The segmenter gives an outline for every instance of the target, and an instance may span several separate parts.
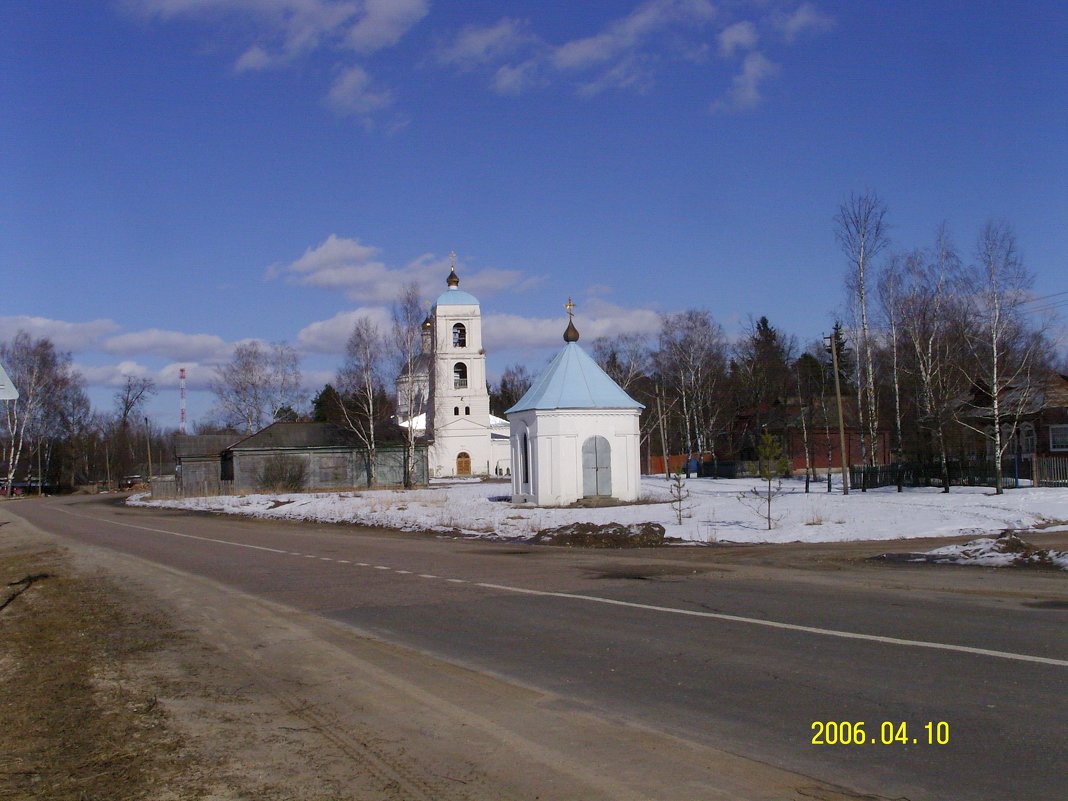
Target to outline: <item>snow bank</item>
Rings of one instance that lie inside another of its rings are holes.
[[[662,478],[645,477],[642,481],[643,499],[638,504],[596,508],[538,508],[510,503],[510,484],[499,482],[437,482],[424,489],[292,494],[265,494],[152,501],[138,495],[128,501],[132,505],[199,510],[274,519],[307,520],[524,540],[541,530],[576,522],[638,524],[650,522],[664,525],[667,537],[694,542],[818,542],[993,534],[1009,528],[1023,529],[1054,520],[1068,520],[1068,488],[1011,489],[998,497],[990,488],[955,488],[947,495],[936,489],[908,489],[899,495],[893,487],[841,495],[839,491],[829,494],[823,485],[813,485],[811,494],[805,494],[803,481],[784,480],[781,493],[772,502],[773,529],[768,530],[751,490],[762,485],[758,479],[692,479],[685,482],[684,521],[678,524],[669,484]]]

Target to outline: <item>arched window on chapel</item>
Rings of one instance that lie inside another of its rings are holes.
[[[468,385],[468,373],[466,364],[459,362],[454,365],[453,375],[454,373],[454,389],[465,389]]]
[[[467,346],[466,327],[461,323],[456,323],[452,329],[452,343],[454,347],[463,348]]]

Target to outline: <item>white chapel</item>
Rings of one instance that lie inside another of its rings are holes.
[[[578,344],[579,334],[572,317],[573,304],[568,300],[569,322],[563,337],[566,344],[520,400],[505,413],[510,425],[513,501],[546,506],[567,505],[583,499],[611,498],[622,501],[638,500],[640,489],[640,449],[639,416],[644,406],[630,397]]]
[[[413,392],[418,398],[425,393],[425,416],[421,415],[410,421],[427,437],[429,469],[432,477],[507,475],[510,469],[510,456],[507,421],[490,415],[485,352],[482,341],[480,302],[471,294],[459,288],[460,281],[453,265],[447,280],[447,288],[435,301],[423,326],[423,354],[416,364],[417,375],[398,377],[398,393]]]

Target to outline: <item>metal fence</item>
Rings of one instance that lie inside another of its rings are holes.
[[[910,487],[931,486],[942,487],[944,482],[943,467],[939,462],[924,462],[871,466],[850,466],[850,486],[861,489],[900,485]],[[1032,459],[1014,458],[1002,460],[1002,488],[1018,488],[1022,486],[1068,486],[1068,457],[1036,457]],[[945,471],[950,486],[994,486],[996,482],[995,462],[991,460],[952,460],[947,463]]]
[[[1068,487],[1068,457],[1036,457],[1034,461],[1034,482],[1036,486]]]
[[[719,460],[717,461],[708,461],[697,465],[697,475],[701,477],[728,478],[726,479],[760,477],[760,465],[759,461],[737,460]]]

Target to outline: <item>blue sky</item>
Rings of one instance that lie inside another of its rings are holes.
[[[991,217],[1011,221],[1040,295],[1064,290],[1068,244],[1068,6],[1062,2],[717,2],[713,0],[606,0],[586,3],[405,0],[117,0],[14,2],[0,8],[0,340],[23,327],[72,351],[98,405],[105,407],[124,372],[154,376],[161,390],[149,409],[159,424],[177,425],[177,367],[189,368],[191,419],[208,412],[211,368],[243,339],[291,342],[301,350],[308,386],[320,387],[336,367],[355,313],[385,321],[399,282],[416,278],[430,299],[442,289],[453,249],[464,287],[481,299],[491,376],[515,360],[538,370],[559,344],[571,295],[583,337],[655,329],[659,313],[706,306],[733,336],[753,314],[807,341],[826,331],[842,302],[845,261],[834,239],[833,216],[848,194],[874,188],[887,203],[895,248],[925,247],[945,220],[966,259],[980,225]]]

